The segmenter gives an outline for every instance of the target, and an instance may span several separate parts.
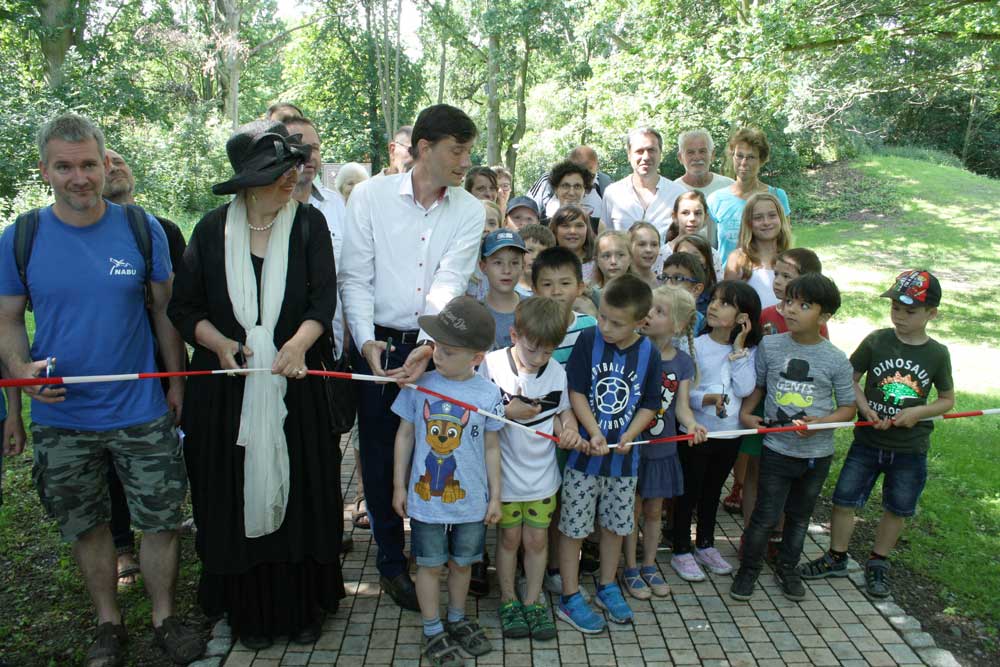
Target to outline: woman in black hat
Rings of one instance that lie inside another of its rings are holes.
[[[280,122],[256,121],[240,128],[227,142],[227,155],[236,175],[212,188],[214,193],[236,195],[230,202],[208,213],[196,226],[176,277],[169,315],[186,341],[194,347],[191,370],[263,369],[246,375],[193,377],[187,386],[182,419],[197,535],[196,546],[203,565],[198,598],[207,615],[226,613],[234,631],[250,649],[267,647],[274,636],[285,635],[298,642],[313,643],[319,636],[325,611],[333,611],[345,593],[339,559],[342,530],[342,502],[339,483],[340,451],[332,437],[324,381],[305,372],[332,357],[330,331],[337,295],[333,252],[324,218],[319,212],[290,198],[309,151]]]

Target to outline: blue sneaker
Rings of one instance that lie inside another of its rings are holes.
[[[609,619],[616,623],[623,624],[632,622],[634,616],[631,609],[625,600],[618,585],[613,583],[603,588],[599,588],[596,597],[596,602],[598,606],[608,612]]]
[[[605,629],[606,623],[603,617],[595,612],[584,600],[581,594],[577,592],[570,597],[568,601],[560,602],[556,610],[556,614],[559,619],[565,621],[579,631],[586,634],[594,634],[599,633]]]

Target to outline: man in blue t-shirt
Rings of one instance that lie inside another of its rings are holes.
[[[87,653],[86,664],[118,664],[126,635],[115,594],[116,559],[110,530],[105,457],[110,454],[123,483],[135,526],[145,532],[141,550],[142,573],[152,600],[154,636],[175,662],[190,662],[204,651],[203,641],[174,616],[174,590],[178,559],[178,534],[187,482],[180,444],[160,386],[153,381],[77,384],[69,388],[25,388],[33,400],[31,433],[34,453],[34,473],[43,507],[57,522],[64,540],[70,541],[98,615],[97,636]],[[155,372],[153,337],[146,310],[146,259],[127,220],[125,209],[102,198],[107,160],[102,132],[87,119],[67,113],[45,124],[39,132],[40,172],[53,189],[55,204],[41,210],[24,281],[18,273],[14,250],[15,225],[6,229],[0,241],[0,361],[13,378],[40,376],[57,359],[60,375]],[[165,312],[171,291],[172,269],[162,226],[147,215],[152,247],[152,266],[149,271],[152,320],[167,371],[181,370],[183,347]],[[34,309],[36,332],[30,350],[24,316],[29,293]],[[183,389],[178,381],[167,394],[171,405],[179,408]]]

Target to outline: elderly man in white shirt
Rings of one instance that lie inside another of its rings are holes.
[[[733,179],[711,171],[711,165],[714,159],[714,143],[708,130],[700,128],[683,132],[678,136],[678,161],[685,167],[685,174],[673,181],[687,190],[697,190],[703,193],[706,199],[709,195],[717,190],[727,187],[733,183]],[[703,234],[713,247],[718,247],[717,233],[715,221],[709,218]]]
[[[439,313],[450,300],[465,293],[477,261],[485,216],[484,205],[461,187],[466,172],[471,166],[470,154],[478,129],[465,112],[447,105],[435,105],[422,110],[413,128],[411,151],[416,159],[410,172],[372,179],[357,185],[348,203],[343,256],[339,274],[345,311],[355,345],[351,359],[356,372],[383,375],[399,382],[415,382],[425,370],[433,352],[427,334],[419,329],[418,316]],[[419,610],[414,585],[407,572],[402,519],[392,509],[394,438],[400,420],[389,409],[398,392],[397,384],[360,383],[358,424],[363,476],[372,531],[378,547],[377,563],[381,587],[404,609]]]
[[[324,187],[318,179],[322,169],[321,142],[312,120],[302,117],[297,117],[284,122],[291,135],[299,134],[303,136],[299,142],[312,148],[309,161],[305,164],[292,197],[301,202],[310,204],[319,210],[324,215],[331,237],[335,261],[335,265],[339,270],[343,245],[343,234],[346,210],[342,197],[335,192]],[[335,316],[332,325],[335,347],[335,354],[338,358],[344,353],[345,327],[343,313],[342,300],[338,298]]]
[[[662,243],[672,220],[674,200],[685,190],[659,174],[658,170],[663,156],[662,135],[650,126],[631,130],[627,136],[627,151],[633,173],[607,187],[604,196],[604,214],[602,218],[609,229],[626,231],[637,221],[648,221],[658,229]]]

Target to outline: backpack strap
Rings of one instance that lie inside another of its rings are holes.
[[[151,302],[152,297],[151,288],[151,279],[153,264],[153,256],[151,232],[148,215],[140,206],[129,204],[125,206],[127,220],[138,247],[142,254],[145,265],[144,281],[147,305]]]
[[[14,249],[15,261],[19,277],[25,289],[27,300],[27,311],[33,311],[26,273],[38,227],[40,219],[39,209],[36,208],[18,216],[15,222],[14,241]]]

